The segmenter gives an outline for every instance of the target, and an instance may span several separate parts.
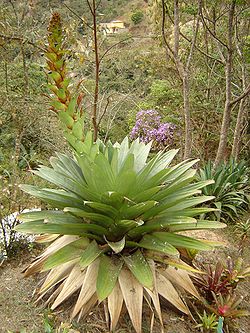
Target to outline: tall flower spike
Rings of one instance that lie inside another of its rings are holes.
[[[79,153],[83,152],[84,132],[84,125],[83,112],[81,108],[82,94],[74,95],[69,91],[70,78],[67,71],[66,58],[67,51],[64,47],[64,39],[61,18],[59,13],[53,13],[53,14],[48,27],[48,43],[45,55],[47,60],[48,78],[49,83],[48,86],[52,94],[50,98],[51,102],[51,110],[57,113],[63,127],[65,136],[70,145]]]

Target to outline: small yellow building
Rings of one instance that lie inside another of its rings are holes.
[[[100,23],[100,27],[104,34],[113,34],[118,33],[124,31],[125,27],[125,25],[123,21],[119,20],[115,20],[107,23]]]

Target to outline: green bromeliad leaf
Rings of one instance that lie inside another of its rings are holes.
[[[80,223],[83,221],[82,220],[72,215],[56,210],[47,210],[43,211],[37,211],[19,214],[18,219],[22,220],[24,222],[30,222],[42,220],[46,223]]]
[[[88,246],[89,242],[90,241],[86,238],[82,238],[80,239],[75,241],[65,246],[49,257],[45,262],[44,267],[43,265],[43,270],[46,271],[60,265],[65,263],[71,260],[73,260],[80,257],[84,249]]]
[[[146,259],[143,255],[139,249],[138,251],[137,251],[133,254],[129,256],[124,256],[123,258],[127,266],[136,278],[141,284],[149,289],[153,289],[153,275],[150,267]]]
[[[151,250],[162,252],[172,256],[172,255],[177,256],[179,255],[179,253],[177,249],[172,245],[166,241],[162,241],[162,240],[153,235],[148,235],[146,234],[139,243],[139,246],[146,249]]]
[[[195,219],[190,217],[184,216],[172,216],[169,214],[165,215],[160,215],[153,218],[137,228],[137,229],[130,230],[128,234],[131,237],[137,237],[141,235],[155,231],[163,230],[167,231],[173,224],[181,225],[185,225],[188,223],[195,223],[198,221]]]
[[[227,227],[225,226],[227,225],[220,222],[211,221],[203,220],[199,220],[194,223],[177,224],[173,224],[170,226],[169,227],[169,231],[174,232],[192,230],[196,230],[215,229],[219,229]]]
[[[100,248],[95,240],[93,240],[88,246],[82,254],[80,258],[79,264],[82,269],[83,269],[88,266],[104,252],[104,250]]]
[[[81,208],[82,206],[82,200],[76,195],[75,194],[68,191],[51,189],[39,189],[38,187],[30,185],[21,185],[20,188],[25,192],[43,201],[48,203],[53,207],[63,209],[63,208],[68,206],[72,207]]]
[[[140,226],[145,223],[141,220],[117,220],[109,229],[109,230],[107,233],[107,239],[115,239],[119,240],[123,239],[124,235],[128,235],[129,231]]]
[[[37,221],[28,223],[27,222],[19,225],[16,228],[16,230],[29,233],[36,234],[45,233],[52,234],[56,234],[75,235],[84,236],[86,233],[91,232],[97,235],[101,235],[105,234],[106,230],[102,227],[94,224],[85,224],[81,223],[81,224],[77,223],[77,224],[70,223],[66,224],[52,223],[45,223],[42,219],[41,221]]]
[[[100,302],[107,298],[111,293],[114,288],[116,283],[123,264],[122,260],[109,257],[107,255],[103,255],[100,257],[100,261],[97,280],[96,287],[97,295]]]
[[[173,233],[165,232],[154,232],[152,235],[164,242],[167,242],[175,247],[199,250],[201,251],[206,250],[210,250],[213,248],[209,245],[199,240],[194,239],[190,237],[185,236]]]
[[[95,211],[99,212],[103,214],[105,214],[109,217],[113,219],[115,218],[119,215],[119,211],[112,207],[112,206],[98,202],[84,201],[84,205],[91,208]]]
[[[141,202],[130,207],[124,207],[121,211],[122,214],[124,219],[131,219],[136,218],[140,216],[147,211],[154,207],[159,202],[155,201],[148,201],[144,202]]]
[[[84,218],[95,222],[99,225],[106,227],[108,227],[114,223],[112,219],[111,218],[107,216],[102,214],[96,213],[87,212],[81,209],[68,207],[64,207],[64,212],[69,212],[75,215],[75,216]]]

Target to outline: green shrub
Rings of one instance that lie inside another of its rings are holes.
[[[144,15],[142,11],[138,10],[136,12],[132,13],[131,17],[131,21],[136,25],[142,22]]]

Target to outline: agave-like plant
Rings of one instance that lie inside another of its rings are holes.
[[[195,171],[192,167],[196,161],[185,161],[171,167],[169,166],[177,151],[160,152],[147,162],[150,146],[136,140],[130,145],[126,137],[120,145],[108,143],[105,147],[102,141],[93,142],[91,133],[88,133],[82,146],[85,150],[80,153],[75,152],[75,158],[62,154],[58,154],[50,160],[52,168],[41,166],[34,173],[60,189],[42,188],[23,184],[23,190],[49,204],[54,209],[23,214],[19,217],[24,223],[18,226],[19,231],[38,234],[50,234],[44,239],[53,242],[45,251],[26,271],[26,275],[41,271],[50,271],[39,292],[42,296],[50,291],[53,310],[74,293],[80,291],[71,317],[86,314],[96,302],[101,302],[107,298],[112,330],[116,326],[124,300],[136,332],[141,332],[141,322],[143,295],[147,300],[151,299],[161,321],[159,294],[165,298],[184,313],[188,314],[189,310],[177,292],[176,285],[185,289],[193,295],[199,297],[186,269],[194,270],[180,260],[179,249],[211,250],[211,246],[208,242],[181,235],[181,231],[224,227],[221,223],[196,219],[200,214],[212,210],[208,208],[194,208],[199,204],[208,201],[212,197],[200,195],[200,189],[213,181],[193,182]]]
[[[47,270],[48,274],[39,290],[40,298],[47,294],[52,309],[56,308],[72,295],[78,293],[71,318],[85,316],[96,303],[106,300],[110,316],[111,330],[115,330],[124,302],[137,333],[141,332],[143,296],[147,302],[152,303],[162,324],[159,294],[184,313],[189,314],[189,310],[178,292],[178,288],[184,289],[195,297],[200,297],[189,276],[195,269],[182,262],[180,255],[182,249],[199,250],[211,250],[211,243],[181,235],[180,231],[225,227],[222,223],[195,219],[198,215],[215,210],[207,207],[194,208],[214,197],[201,195],[201,189],[214,181],[209,180],[194,182],[195,172],[192,168],[196,161],[185,161],[173,166],[169,166],[178,150],[157,153],[152,159],[148,160],[151,143],[146,145],[136,140],[130,145],[127,137],[121,144],[108,142],[106,145],[98,139],[95,143],[91,132],[83,133],[83,116],[80,106],[81,98],[72,97],[68,87],[69,81],[66,76],[66,70],[62,39],[61,17],[54,13],[49,28],[49,43],[46,55],[49,70],[50,90],[54,95],[51,100],[54,111],[56,111],[64,129],[65,136],[73,150],[73,156],[59,153],[50,159],[51,167],[40,166],[34,173],[57,187],[41,188],[29,185],[22,185],[23,190],[49,204],[50,210],[21,214],[20,219],[24,222],[16,228],[24,232],[39,234],[38,240],[44,242],[52,242],[47,248],[26,270],[25,275]]]
[[[208,195],[213,195],[214,199],[210,203],[211,207],[215,207],[219,210],[209,214],[210,218],[219,220],[235,222],[236,219],[247,211],[249,207],[249,168],[245,161],[237,162],[232,159],[227,163],[223,163],[214,169],[211,160],[205,166],[199,170],[197,180],[201,180],[214,179],[214,183],[207,186],[202,189],[203,194]]]

